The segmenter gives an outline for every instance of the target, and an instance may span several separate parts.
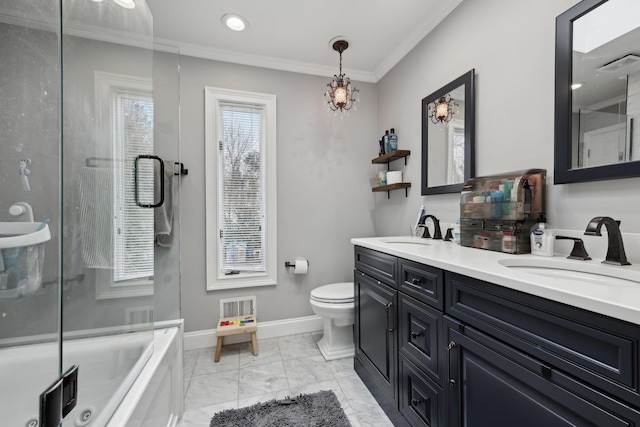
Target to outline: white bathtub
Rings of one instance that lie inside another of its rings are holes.
[[[65,369],[72,364],[79,364],[78,397],[77,406],[63,420],[63,427],[133,427],[141,426],[168,427],[175,426],[183,411],[182,336],[182,324],[153,331],[71,340],[66,340],[63,345]],[[38,426],[39,394],[54,381],[58,368],[58,343],[44,343],[0,349],[0,408],[3,415],[2,425],[22,427],[34,427]],[[153,345],[148,344],[153,332]]]

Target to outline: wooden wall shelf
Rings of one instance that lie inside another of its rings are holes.
[[[388,194],[388,198],[390,197],[389,192],[392,190],[400,189],[404,188],[405,190],[405,197],[409,196],[408,195],[408,188],[412,186],[410,182],[400,182],[402,183],[397,183],[389,185],[374,187],[372,188],[372,192],[381,192],[386,191]]]
[[[389,153],[380,156],[371,160],[372,164],[383,164],[391,162],[398,159],[405,158],[405,166],[406,164],[406,157],[410,155],[410,150],[396,150]]]

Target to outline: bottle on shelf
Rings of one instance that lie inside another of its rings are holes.
[[[389,136],[390,136],[389,131],[390,130],[386,130],[383,138],[385,149],[385,153],[389,153],[393,150],[391,150]]]
[[[396,134],[395,136],[395,129],[391,128],[389,137],[389,141],[390,151],[394,151],[397,150],[398,146],[398,138]]]

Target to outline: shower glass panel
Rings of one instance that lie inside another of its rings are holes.
[[[157,225],[156,230],[154,301],[154,321],[159,322],[181,319],[180,304],[180,214],[180,181],[182,177],[180,164],[179,139],[179,75],[180,59],[179,50],[172,46],[155,44],[153,72],[155,132],[154,146],[156,154],[164,159],[166,168],[165,177],[166,193],[165,205],[155,211]]]
[[[39,395],[72,365],[79,365],[77,405],[61,425],[105,425],[152,352],[154,320],[180,319],[179,300],[179,155],[179,51],[165,47],[154,53],[151,13],[145,1],[28,0],[1,0],[0,7],[0,409],[3,425],[39,425]],[[139,206],[155,204],[161,197],[160,181],[172,190],[167,205],[174,209],[151,209]],[[158,212],[175,225],[171,234],[159,227]]]
[[[155,275],[154,209],[139,205],[152,205],[159,199],[160,164],[150,156],[155,156],[152,16],[144,0],[112,1],[62,0],[62,103],[63,121],[62,156],[63,267],[62,306],[63,372],[73,365],[79,365],[79,388],[77,406],[63,421],[64,426],[73,426],[91,421],[91,425],[104,426],[150,355],[153,348],[154,294]]]
[[[60,176],[59,163],[60,117],[59,2],[52,0],[33,1],[15,0],[1,0],[0,5],[0,401],[1,425],[23,426],[38,420],[39,394],[59,376],[60,362],[59,325],[60,229]],[[42,239],[32,239],[44,230],[49,235]]]

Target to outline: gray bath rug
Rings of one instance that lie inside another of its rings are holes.
[[[350,423],[344,413],[334,392],[329,390],[310,394],[304,394],[279,400],[274,400],[239,409],[224,410],[214,415],[209,427],[350,427]]]

